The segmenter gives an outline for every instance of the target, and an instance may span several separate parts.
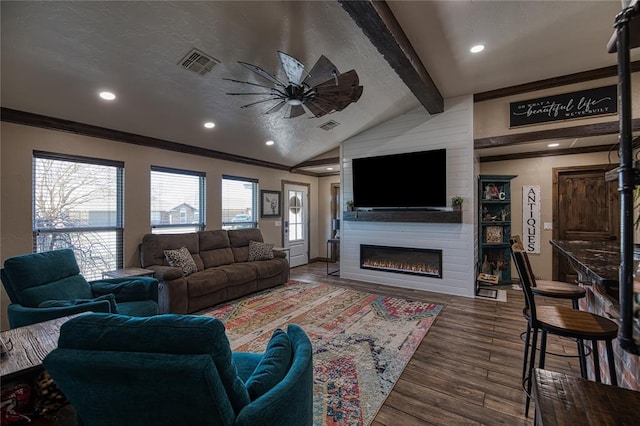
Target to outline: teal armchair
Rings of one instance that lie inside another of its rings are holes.
[[[11,302],[8,308],[9,326],[14,328],[87,311],[122,314],[136,316],[149,316],[158,314],[158,281],[151,277],[136,277],[100,280],[89,282],[81,275],[73,252],[70,248],[52,251],[17,256],[6,259],[0,277]]]
[[[304,426],[313,424],[313,381],[312,346],[306,333],[297,325],[289,325],[286,331],[276,330],[263,354],[231,352],[223,323],[219,319],[190,315],[165,314],[146,318],[127,317],[113,314],[89,313],[72,319],[62,325],[58,345],[43,361],[44,367],[75,409],[80,423],[93,426],[122,424],[146,426],[213,425],[252,425]]]

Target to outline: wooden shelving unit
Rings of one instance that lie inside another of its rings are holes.
[[[479,208],[478,223],[478,250],[479,258],[478,273],[484,273],[498,276],[497,285],[511,285],[511,277],[510,247],[509,240],[511,236],[511,181],[516,175],[480,175],[478,182],[478,202]],[[476,288],[489,285],[487,282],[478,281]]]

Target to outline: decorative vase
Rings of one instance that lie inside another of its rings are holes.
[[[490,263],[489,264],[486,254],[484,257],[484,260],[481,267],[482,273],[489,274],[493,273],[492,272],[492,269]]]

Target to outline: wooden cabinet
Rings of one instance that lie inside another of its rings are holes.
[[[482,273],[497,276],[497,285],[511,285],[510,239],[511,235],[511,181],[516,175],[480,175],[478,183],[479,210],[478,241],[479,246],[478,251],[479,257],[478,274]],[[487,282],[478,282],[478,286],[491,285]]]

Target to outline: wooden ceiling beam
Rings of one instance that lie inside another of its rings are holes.
[[[506,146],[521,144],[538,141],[557,139],[561,139],[585,137],[606,135],[619,133],[619,121],[608,122],[577,126],[513,134],[474,139],[474,149],[492,148]],[[640,119],[637,118],[632,120],[632,131],[640,131]]]
[[[430,114],[436,114],[444,111],[444,103],[442,95],[430,76],[386,2],[369,0],[362,1],[344,0],[337,0],[341,5],[392,67]]]

